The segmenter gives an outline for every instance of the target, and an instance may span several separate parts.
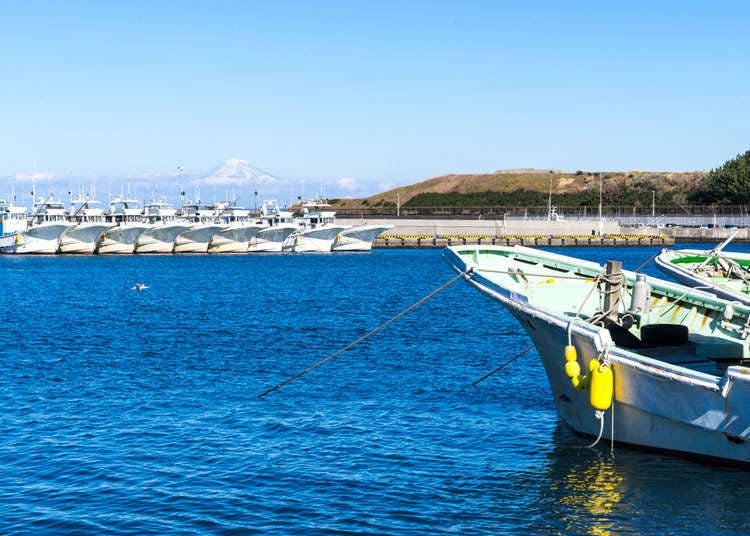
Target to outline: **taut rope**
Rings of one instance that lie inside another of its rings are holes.
[[[449,281],[407,308],[358,339],[352,342],[302,371],[282,382],[258,395],[260,399],[274,391],[295,380],[325,363],[373,335],[384,328],[441,292],[453,284],[460,279],[472,273],[474,268],[468,268]]]

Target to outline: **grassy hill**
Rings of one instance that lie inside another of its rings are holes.
[[[707,172],[655,172],[637,171],[615,172],[564,172],[553,170],[526,169],[521,170],[498,171],[493,173],[461,175],[453,174],[436,177],[381,193],[362,199],[344,199],[332,200],[333,205],[342,208],[386,207],[395,206],[398,197],[402,206],[480,206],[532,204],[545,205],[551,188],[554,203],[558,205],[585,205],[598,204],[601,177],[603,202],[607,204],[651,204],[653,191],[658,204],[687,204],[687,194],[699,190]]]

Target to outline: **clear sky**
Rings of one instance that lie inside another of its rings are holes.
[[[649,2],[389,1],[120,1],[28,1],[0,2],[0,177],[10,178],[36,171],[63,177],[130,177],[173,172],[178,162],[195,174],[208,172],[230,157],[240,158],[278,177],[310,184],[346,182],[372,192],[446,173],[472,173],[522,167],[597,170],[707,170],[750,148],[750,69],[750,2]]]

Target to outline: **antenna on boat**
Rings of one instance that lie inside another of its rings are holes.
[[[740,229],[735,229],[727,239],[722,242],[713,249],[707,253],[706,259],[701,263],[697,269],[698,271],[703,269],[711,260],[718,257],[721,252],[735,237],[738,233]]]

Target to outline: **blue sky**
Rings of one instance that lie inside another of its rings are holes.
[[[447,173],[475,173],[522,167],[597,170],[707,170],[749,148],[748,65],[750,38],[746,28],[750,7],[742,2],[516,2],[489,1],[165,2],[31,2],[0,2],[0,177],[6,182],[33,172],[71,181],[168,176],[180,162],[190,175],[206,174],[229,157],[240,158],[292,184],[323,185],[330,194],[365,194]]]

